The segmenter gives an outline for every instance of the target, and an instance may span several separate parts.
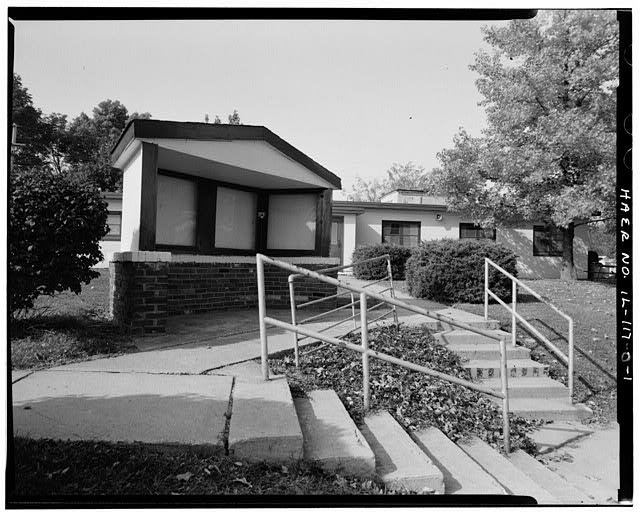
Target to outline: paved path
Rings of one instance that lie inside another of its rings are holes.
[[[50,438],[119,441],[137,441],[163,444],[184,443],[193,445],[212,444],[221,440],[231,399],[233,379],[248,382],[261,381],[260,365],[252,360],[260,357],[260,345],[257,310],[219,312],[172,318],[165,335],[135,340],[138,352],[74,363],[37,372],[19,371],[12,374],[14,430],[17,435]],[[271,327],[267,330],[270,354],[293,348],[292,333]],[[321,330],[350,314],[346,308],[325,321],[307,324],[313,330]],[[426,318],[407,312],[399,312],[401,321],[409,324],[424,323]],[[330,335],[339,336],[353,327],[350,322],[325,331]],[[269,316],[286,321],[290,319],[289,310],[268,311]],[[276,406],[281,399],[275,397],[269,400]],[[438,304],[428,303],[429,308],[443,307]],[[314,340],[306,339],[300,345],[311,344]],[[380,314],[380,310],[371,312],[374,317]]]

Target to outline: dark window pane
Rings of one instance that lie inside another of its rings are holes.
[[[418,246],[420,239],[420,222],[404,222],[390,221],[382,220],[382,242],[407,247],[413,247]]]
[[[534,256],[561,256],[563,247],[563,236],[561,231],[555,227],[547,226],[533,226],[533,252]]]
[[[496,234],[495,229],[488,228],[484,229],[478,225],[470,223],[460,223],[460,239],[490,239],[495,240]]]

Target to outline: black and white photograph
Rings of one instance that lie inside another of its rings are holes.
[[[13,7],[8,8],[6,231],[6,508],[115,507],[584,506],[633,504],[631,82],[631,8],[485,9],[238,7]]]

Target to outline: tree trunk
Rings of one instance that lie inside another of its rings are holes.
[[[577,280],[577,274],[574,263],[573,249],[574,233],[574,224],[572,221],[567,228],[561,228],[563,236],[563,241],[562,262],[560,274],[560,280],[573,281]]]

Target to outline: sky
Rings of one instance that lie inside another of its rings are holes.
[[[486,47],[480,28],[488,22],[396,21],[202,20],[198,21],[87,21],[15,22],[14,70],[32,95],[34,104],[45,113],[60,112],[72,118],[84,111],[89,114],[99,102],[107,98],[121,101],[131,113],[149,111],[154,119],[203,122],[207,113],[212,123],[216,113],[224,121],[236,108],[244,124],[263,125],[342,178],[343,191],[348,192],[357,175],[363,178],[382,177],[393,163],[405,164],[410,161],[429,170],[439,165],[435,154],[450,145],[459,127],[478,135],[485,122],[484,110],[476,104],[481,98],[475,87],[476,74],[468,69],[477,50]],[[507,22],[491,22],[498,27]]]

